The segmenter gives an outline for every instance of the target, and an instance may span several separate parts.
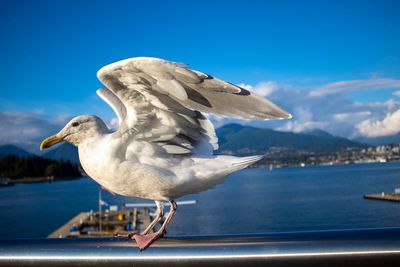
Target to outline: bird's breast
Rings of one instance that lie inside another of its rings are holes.
[[[154,162],[145,162],[144,158],[151,159],[144,148],[141,154],[135,157],[131,156],[127,158],[130,153],[126,148],[121,148],[115,143],[111,141],[107,142],[103,140],[95,140],[81,144],[78,146],[80,161],[85,172],[94,180],[112,192],[122,195],[136,197],[159,200],[168,200],[166,193],[173,187],[173,183],[175,178],[175,174],[166,168],[159,167],[155,165],[166,165],[160,158],[154,166]]]
[[[80,161],[83,168],[88,175],[102,185],[108,188],[113,173],[115,173],[122,160],[122,156],[118,155],[118,148],[116,143],[115,145],[112,141],[104,140],[90,140],[86,142],[81,144],[80,144],[78,148]]]

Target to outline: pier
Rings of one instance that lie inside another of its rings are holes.
[[[400,202],[400,193],[386,193],[384,192],[380,194],[370,194],[364,195],[364,199],[381,200],[385,201]]]
[[[134,209],[117,210],[111,211],[109,210],[101,212],[98,211],[94,212],[81,212],[47,237],[50,238],[57,238],[80,237],[111,237],[116,235],[117,233],[122,234],[126,234],[132,232],[142,232],[151,221],[149,208],[132,208]]]
[[[132,232],[143,232],[152,221],[156,211],[156,207],[155,203],[126,203],[121,207],[114,205],[109,206],[109,209],[103,210],[101,208],[102,201],[99,197],[99,211],[82,212],[78,214],[48,236],[47,238],[64,238],[77,237],[81,238],[88,237],[112,237],[118,234],[128,234]],[[177,202],[178,206],[187,205],[193,205],[197,203],[195,200],[186,200]],[[167,203],[164,206],[168,208],[171,204]],[[164,218],[160,221],[163,222]]]

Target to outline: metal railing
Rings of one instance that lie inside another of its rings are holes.
[[[386,228],[384,229],[346,230],[330,231],[304,232],[275,233],[251,235],[201,236],[172,237],[160,239],[145,251],[139,251],[134,243],[129,240],[118,238],[66,239],[0,240],[0,266],[110,266],[114,267],[123,266],[264,266],[383,266],[397,266],[400,261],[400,228]]]

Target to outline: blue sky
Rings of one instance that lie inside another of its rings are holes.
[[[292,112],[295,117],[293,121],[275,123],[257,122],[256,125],[291,131],[299,131],[320,128],[348,137],[374,132],[375,136],[393,134],[399,130],[391,124],[400,116],[400,1],[161,1],[61,1],[0,1],[0,8],[0,110],[1,114],[0,121],[12,123],[19,119],[29,123],[37,123],[24,130],[36,132],[24,136],[33,144],[50,131],[55,129],[71,116],[87,113],[100,115],[108,121],[115,115],[94,93],[101,84],[96,77],[97,70],[104,65],[121,59],[138,56],[159,57],[174,61],[188,63],[191,67],[237,84],[241,84],[260,92]],[[21,125],[8,125],[3,127],[13,127],[21,133]],[[0,135],[0,143],[4,143],[10,137]],[[227,121],[215,120],[218,125]],[[323,94],[309,93],[318,90]],[[47,130],[38,129],[39,125]]]

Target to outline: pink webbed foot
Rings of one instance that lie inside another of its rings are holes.
[[[152,233],[144,235],[139,234],[135,234],[133,237],[141,251],[142,250],[143,250],[150,246],[153,242],[163,236],[163,234],[156,232],[157,233]]]
[[[171,202],[171,208],[169,213],[166,219],[160,229],[155,233],[148,233],[155,225],[160,219],[162,216],[162,205],[159,209],[159,212],[160,211],[158,215],[144,232],[148,234],[134,234],[132,239],[134,239],[141,250],[143,250],[150,246],[154,241],[161,237],[165,235],[168,226],[177,209],[177,205],[175,201],[171,199],[170,204]]]

